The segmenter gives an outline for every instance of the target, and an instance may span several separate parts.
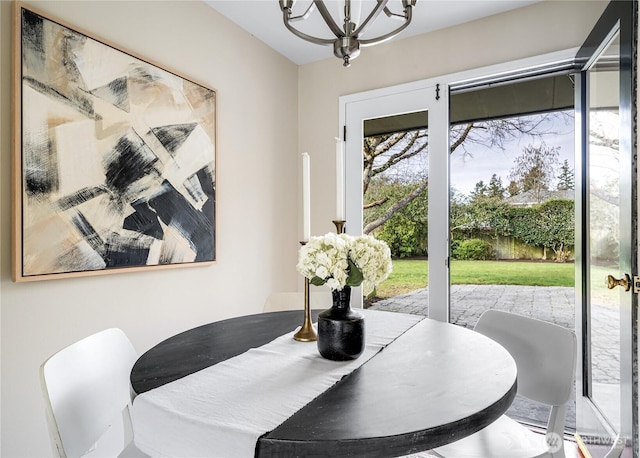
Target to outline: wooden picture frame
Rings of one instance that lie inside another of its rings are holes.
[[[215,261],[216,127],[216,92],[35,10],[16,2],[14,8],[12,114],[13,118],[12,215],[13,280],[18,282],[148,269],[209,264]]]

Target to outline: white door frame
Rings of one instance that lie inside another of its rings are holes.
[[[367,119],[429,109],[429,129],[430,143],[429,166],[429,259],[429,317],[442,321],[449,321],[449,137],[449,94],[451,89],[480,84],[485,81],[508,80],[510,76],[525,72],[538,73],[558,67],[575,58],[576,48],[442,76],[339,97],[339,132],[347,131],[345,176],[346,180],[346,196],[347,232],[356,235],[362,233],[362,145],[354,147],[353,138],[362,139],[362,120]],[[425,92],[434,97],[433,88],[439,85],[439,99],[436,104],[416,96],[413,101],[406,99],[407,94]],[[354,306],[362,306],[362,294],[354,294]],[[421,100],[425,100],[424,105],[420,106]]]
[[[441,91],[437,80],[424,80],[419,83],[397,86],[390,92],[386,90],[369,92],[364,99],[341,98],[341,105],[344,109],[346,132],[346,195],[347,233],[357,235],[362,233],[363,225],[362,175],[363,166],[362,147],[364,120],[411,112],[428,110],[429,116],[429,159],[428,170],[446,170],[448,166],[448,91]],[[448,303],[448,269],[435,269],[435,265],[445,266],[448,258],[448,172],[429,176],[429,219],[439,223],[429,224],[428,231],[429,240],[437,240],[442,242],[429,245],[429,276],[436,279],[429,283],[442,286],[438,292],[435,287],[430,287],[430,295]],[[441,313],[430,315],[442,321],[447,321],[448,316]],[[362,295],[358,294],[353,298],[355,306],[361,305]]]

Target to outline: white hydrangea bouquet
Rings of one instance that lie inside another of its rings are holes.
[[[307,243],[300,248],[297,269],[300,273],[310,280],[311,284],[318,286],[326,284],[333,290],[341,290],[346,286],[354,287],[362,285],[364,295],[368,296],[391,272],[392,266],[390,249],[385,242],[368,235],[354,237],[347,234],[329,233],[323,236],[312,237]]]

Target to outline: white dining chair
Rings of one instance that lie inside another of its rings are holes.
[[[304,310],[304,292],[279,292],[270,294],[267,298],[262,311],[266,312],[288,310]],[[331,307],[332,303],[331,291],[312,291],[309,298],[310,304],[310,308],[315,309],[327,309]]]
[[[487,310],[478,320],[475,330],[495,340],[508,350],[516,362],[518,374],[518,394],[537,402],[552,406],[547,425],[546,435],[537,434],[521,424],[504,415],[484,429],[459,441],[432,450],[438,455],[447,458],[564,458],[564,432],[567,404],[572,394],[577,354],[576,336],[573,331],[557,325],[536,319],[496,310]]]
[[[132,392],[129,379],[131,370],[137,358],[136,352],[123,330],[112,328],[91,335],[57,352],[41,365],[40,375],[51,442],[56,456],[65,457],[121,457],[144,456],[134,445],[130,410]]]

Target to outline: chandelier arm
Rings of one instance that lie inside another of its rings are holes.
[[[385,7],[384,11],[387,16],[391,19],[398,20],[407,20],[407,17],[410,15],[413,8],[416,4],[418,0],[402,0],[403,6],[403,14],[394,13],[387,7]]]
[[[385,13],[388,18],[396,20],[406,20],[406,13],[401,14],[392,12],[388,7],[385,7],[384,10]]]
[[[361,46],[365,47],[377,44],[386,41],[395,37],[406,28],[410,24],[412,17],[412,11],[410,8],[407,13],[407,18],[405,23],[396,29],[382,36],[370,39],[363,39],[359,40]]]
[[[339,38],[345,36],[345,32],[336,24],[323,1],[324,0],[313,0],[313,2],[317,7],[319,12],[327,25],[335,35]]]
[[[291,16],[291,9],[286,7],[282,7],[283,17],[283,21],[286,28],[292,33],[300,38],[304,40],[315,44],[326,45],[331,45],[336,40],[330,39],[317,38],[306,34],[298,30],[290,24]]]
[[[311,3],[307,9],[302,15],[289,17],[289,21],[291,22],[295,22],[307,19],[315,9],[315,4]]]
[[[285,25],[289,31],[300,38],[304,40],[315,44],[324,45],[332,45],[336,39],[326,39],[314,37],[306,34],[296,29],[291,25],[285,21]]]
[[[375,8],[371,12],[369,15],[355,31],[349,36],[353,36],[357,37],[360,33],[367,25],[370,22],[376,18],[386,7],[388,0],[377,0],[377,4]]]

